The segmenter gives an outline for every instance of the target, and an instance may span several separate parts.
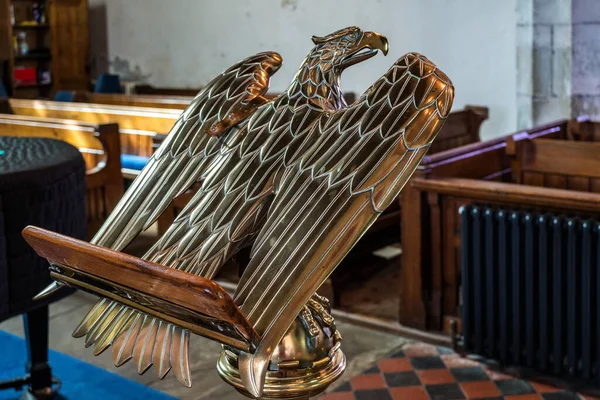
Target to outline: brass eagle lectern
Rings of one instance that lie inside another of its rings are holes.
[[[51,276],[56,282],[38,296],[69,286],[88,291],[102,297],[73,332],[98,354],[110,347],[116,367],[132,359],[140,374],[152,367],[162,379],[171,370],[182,384],[191,386],[188,349],[191,332],[222,342],[224,348],[217,365],[220,377],[251,398],[307,398],[321,392],[345,370],[345,355],[326,299],[314,293],[379,215],[397,196],[429,148],[450,111],[454,94],[452,83],[432,62],[418,52],[404,55],[353,104],[346,105],[340,86],[340,74],[348,67],[388,51],[388,40],[380,34],[350,27],[323,37],[312,37],[315,46],[308,54],[287,90],[270,101],[265,98],[271,76],[280,68],[282,60],[278,53],[264,52],[236,63],[204,87],[181,116],[90,244],[33,227],[26,228],[23,235],[39,254],[50,261]],[[119,252],[139,233],[153,224],[174,198],[191,191],[194,195],[166,232],[141,259]],[[236,252],[251,245],[251,258],[240,280],[233,299],[211,279]]]

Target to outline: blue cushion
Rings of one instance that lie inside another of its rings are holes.
[[[121,154],[121,160],[122,168],[140,171],[145,167],[149,160],[149,157],[140,156],[128,154]]]
[[[119,75],[109,74],[102,74],[97,79],[95,87],[94,92],[99,93],[121,93],[121,88]]]
[[[60,90],[56,92],[54,99],[55,101],[68,102],[73,102],[74,100],[74,93],[71,91],[69,91]]]

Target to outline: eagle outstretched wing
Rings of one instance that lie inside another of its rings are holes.
[[[143,257],[147,260],[202,276],[212,278],[219,268],[236,252],[254,238],[266,216],[274,190],[274,174],[281,169],[288,145],[295,140],[301,141],[310,132],[313,125],[325,111],[316,109],[300,94],[291,98],[283,95],[259,108],[252,116],[221,138],[225,148],[210,164],[198,190],[165,233]],[[113,360],[118,367],[133,357],[138,373],[143,373],[153,365],[161,378],[165,376],[171,368],[180,382],[187,386],[191,385],[187,354],[190,331],[135,311],[131,314],[129,307],[108,300],[100,300],[73,333],[77,337],[86,336],[86,346],[94,345],[94,354],[99,354],[112,344]]]
[[[347,67],[371,58],[380,50],[385,54],[388,48],[386,37],[374,32],[364,32],[356,27],[349,27],[322,38],[313,38],[315,45],[304,60],[289,87],[276,98],[266,103],[261,99],[271,72],[279,67],[280,59],[271,52],[230,69],[199,94],[197,101],[186,110],[175,128],[182,136],[171,133],[155,155],[157,162],[151,162],[139,178],[139,189],[129,189],[122,202],[124,211],[118,209],[107,222],[111,233],[100,232],[96,244],[118,249],[157,217],[172,198],[202,177],[201,186],[165,233],[143,257],[147,260],[209,278],[236,252],[253,241],[265,220],[279,177],[287,164],[305,150],[305,139],[321,116],[346,105],[339,84],[340,73]],[[113,359],[118,367],[132,357],[140,374],[153,365],[162,379],[172,368],[179,381],[190,387],[188,352],[189,331],[167,323],[111,301],[100,301],[87,315],[73,336],[86,336],[86,346],[93,346],[96,355],[112,345]],[[154,171],[166,157],[169,168],[157,175]],[[224,100],[214,100],[215,93],[225,92]],[[136,212],[133,220],[127,214],[131,208]]]
[[[401,58],[352,106],[323,117],[310,133],[314,140],[307,137],[299,147],[311,145],[309,150],[287,155],[288,165],[281,177],[266,221],[256,239],[251,254],[251,260],[241,279],[234,299],[262,339],[255,354],[241,353],[239,361],[241,375],[246,387],[255,397],[260,395],[270,355],[269,349],[274,349],[304,305],[381,212],[394,200],[425,154],[450,111],[455,92],[450,80],[425,57],[416,53],[409,53]]]
[[[161,146],[154,154],[91,242],[115,250],[121,250],[143,230],[148,228],[162,213],[172,200],[186,191],[195,183],[224,165],[222,160],[230,159],[239,152],[239,147],[222,138],[228,136],[239,139],[240,135],[237,124],[247,118],[266,102],[263,96],[267,91],[270,77],[280,68],[282,60],[278,53],[264,52],[241,61],[228,69],[203,88],[176,122]],[[189,387],[189,362],[187,355],[189,332],[163,322],[108,299],[100,299],[72,334],[76,337],[85,337],[86,347],[94,345],[94,354],[98,355],[113,343],[115,365],[120,365],[132,358],[136,361],[138,371],[143,374],[153,363],[160,377],[164,377],[172,367],[178,379]],[[144,258],[157,259],[160,248],[156,246]],[[155,347],[161,351],[152,352]],[[160,357],[170,353],[169,357]]]
[[[281,56],[274,52],[263,52],[240,61],[225,71],[204,87],[178,119],[160,148],[153,154],[148,163],[94,237],[91,243],[117,250],[121,250],[143,230],[152,225],[174,198],[182,194],[204,175],[216,155],[225,153],[229,150],[220,139],[220,133],[251,114],[266,101],[263,96],[268,90],[270,77],[278,70],[282,62]]]
[[[200,187],[169,228],[142,258],[167,266],[209,278],[239,249],[252,241],[263,223],[274,192],[274,178],[284,165],[283,159],[291,142],[301,142],[311,130],[314,123],[333,106],[320,108],[310,102],[311,97],[298,90],[285,92],[276,98],[262,105],[250,116],[216,139],[206,135],[204,139],[208,144],[203,148],[208,155],[217,154],[211,158],[205,156],[200,163],[204,167]],[[114,365],[119,366],[133,358],[139,373],[143,373],[153,365],[162,379],[171,368],[181,383],[190,387],[188,352],[189,331],[137,312],[129,313],[129,307],[101,299],[73,333],[77,337],[86,336],[86,346],[93,346],[96,355],[112,345]],[[294,83],[300,89],[304,82],[298,78]],[[221,124],[207,121],[213,126]],[[224,121],[231,124],[234,118]],[[161,147],[159,156],[165,153]],[[211,143],[220,147],[213,149]]]

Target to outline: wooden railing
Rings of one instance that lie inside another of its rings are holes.
[[[573,212],[584,212],[599,211],[598,195],[583,192],[553,188],[553,180],[545,180],[538,186],[517,184],[511,166],[518,172],[515,163],[510,154],[516,149],[532,147],[526,143],[537,140],[542,146],[548,142],[561,140],[572,136],[573,122],[565,120],[503,138],[462,147],[457,149],[427,156],[402,193],[402,242],[403,250],[401,270],[400,309],[400,323],[418,329],[439,331],[443,329],[447,317],[458,316],[460,277],[460,221],[458,213],[459,206],[472,202],[484,202],[515,207],[543,208]],[[575,170],[555,155],[545,156],[545,163],[554,158],[554,166],[559,169],[564,167],[562,174],[573,175],[574,179],[588,179],[583,171],[589,168],[589,164],[582,162],[579,171]],[[586,129],[594,128],[591,122],[579,119]],[[598,153],[588,152],[588,156],[595,153],[600,162],[600,147]],[[531,159],[531,154],[519,156]],[[566,144],[565,149],[573,146]]]

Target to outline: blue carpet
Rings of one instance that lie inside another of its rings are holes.
[[[120,399],[135,400],[170,400],[175,398],[115,374],[69,356],[50,350],[49,359],[52,369],[53,375],[63,382],[58,399],[113,400]],[[26,345],[24,339],[0,330],[0,380],[25,376]],[[11,388],[6,390],[0,390],[0,399],[18,399],[20,394]]]

